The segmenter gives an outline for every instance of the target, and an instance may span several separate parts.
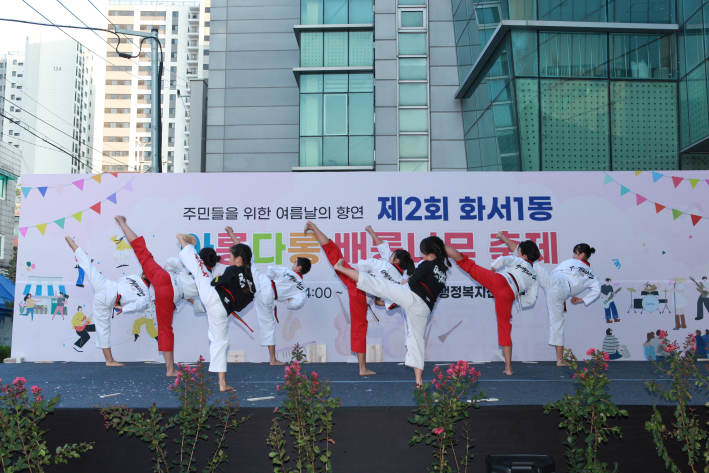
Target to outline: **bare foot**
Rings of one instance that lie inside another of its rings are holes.
[[[225,392],[234,390],[234,388],[225,384],[224,386],[220,385],[220,390],[221,392]]]
[[[169,368],[166,374],[166,377],[174,377],[178,376],[178,371],[173,366],[170,370]]]
[[[415,389],[419,389],[423,388],[423,384],[422,380],[421,382],[416,381],[418,382],[415,382],[414,387]]]
[[[187,234],[186,233],[183,237],[187,243],[191,245],[195,245],[196,243],[196,239],[193,235]]]
[[[120,224],[118,225],[122,225],[125,224],[127,220],[124,216],[118,215],[117,215],[113,218]]]
[[[564,361],[557,361],[557,366],[560,367],[567,367],[571,366],[570,364]]]
[[[360,370],[360,376],[376,375],[377,373],[372,371],[368,369],[364,369],[366,370]]]
[[[313,226],[312,222],[308,220],[304,228],[304,233],[306,233],[311,230],[313,230]]]
[[[344,267],[344,259],[341,259],[335,264],[334,269],[337,271],[341,271]]]
[[[276,359],[275,361],[271,361],[270,364],[272,366],[278,366],[285,365],[285,363],[281,361]]]
[[[125,365],[114,360],[110,361],[108,361],[106,362],[106,366],[111,367],[120,367],[125,366]]]
[[[503,372],[503,374],[509,375],[513,375],[513,373],[511,369],[505,369]]]

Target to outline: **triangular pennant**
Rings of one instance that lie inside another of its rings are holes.
[[[674,176],[672,176],[672,180],[674,184],[674,185],[676,189],[679,185],[684,179],[685,178]]]
[[[32,188],[30,187],[21,187],[22,192],[25,198],[27,198],[28,195]]]
[[[45,232],[47,224],[45,223],[37,225],[36,226],[36,227],[40,232],[43,236],[45,233]]]
[[[97,174],[93,176],[92,175],[92,180],[93,179],[100,184],[101,184],[101,174]]]
[[[644,171],[635,171],[635,175],[636,177],[642,173]]]
[[[61,218],[59,219],[54,221],[60,228],[64,229],[65,218]]]
[[[110,174],[117,178],[118,177],[118,173],[112,172],[108,173]]]
[[[605,174],[604,185],[609,184],[607,183],[615,182],[613,178],[607,174]]]
[[[37,189],[39,190],[43,197],[44,197],[48,188],[49,187],[38,187]]]
[[[107,197],[107,199],[115,204],[117,204],[117,198],[116,193],[113,194]]]
[[[658,213],[667,207],[664,207],[666,206],[657,203],[655,203],[656,213]]]
[[[638,205],[638,206],[643,203],[643,202],[647,200],[647,199],[639,194],[636,194],[636,205]]]
[[[94,205],[89,208],[94,211],[99,214],[101,213],[101,202],[99,202]]]
[[[82,214],[84,212],[80,211],[72,215],[72,217],[76,219],[79,222],[81,222]]]
[[[691,185],[692,188],[694,189],[700,180],[698,179],[689,179],[689,181]]]
[[[23,237],[26,237],[26,233],[27,233],[29,227],[22,227],[24,228],[19,228],[19,230]]]
[[[62,195],[63,191],[64,185],[58,185],[54,186],[54,188],[59,194],[60,195]]]
[[[702,218],[701,216],[690,214],[693,225],[693,226],[697,226],[696,225]]]
[[[664,177],[664,175],[660,173],[652,171],[653,182],[655,183],[663,177]]]
[[[124,189],[128,191],[133,192],[132,183],[132,181],[129,181],[121,188]]]
[[[84,180],[82,179],[80,180],[74,181],[73,184],[81,190],[83,190],[84,182]]]
[[[631,190],[621,184],[621,191],[620,195],[622,196],[629,192]]]
[[[673,216],[673,220],[675,220],[684,213],[684,212],[674,209],[672,209]]]

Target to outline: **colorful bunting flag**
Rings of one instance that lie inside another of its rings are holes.
[[[101,184],[101,174],[97,174],[93,176],[90,177],[94,180],[100,184]]]
[[[64,229],[65,218],[61,218],[59,219],[54,221],[60,228]]]
[[[692,188],[694,189],[700,180],[698,179],[689,179],[689,181],[691,185]]]
[[[107,197],[107,199],[115,204],[117,204],[117,195],[118,194],[114,193],[113,194]]]
[[[607,174],[606,173],[604,181],[604,185],[606,185],[612,182],[615,182],[613,178]]]
[[[99,202],[89,208],[92,210],[93,210],[99,214],[101,214],[101,202]]]
[[[655,183],[663,177],[664,175],[660,173],[652,171],[653,182]]]
[[[691,214],[691,219],[694,227],[702,218],[702,217],[697,215]]]
[[[675,188],[677,188],[681,183],[684,179],[685,178],[674,176],[672,176],[672,180],[674,184]]]
[[[673,216],[673,220],[675,220],[684,213],[684,212],[674,209],[672,209]]]
[[[21,187],[22,192],[25,198],[27,198],[28,195],[32,188],[30,187]]]
[[[110,174],[117,178],[118,177],[118,173],[112,172],[108,173]]]
[[[47,224],[45,223],[37,225],[36,226],[36,227],[40,232],[43,236],[45,233],[45,232]]]
[[[635,171],[635,175],[636,177],[642,173],[644,171]]]
[[[639,194],[636,194],[636,201],[638,206],[647,200],[647,199]]]
[[[631,190],[621,184],[621,190],[620,195],[622,196],[629,192]]]
[[[29,227],[21,227],[23,228],[19,228],[19,230],[23,237],[26,237],[26,233],[27,233]]]
[[[38,187],[37,189],[39,190],[43,197],[44,197],[48,188],[49,187]]]
[[[133,192],[132,181],[132,180],[128,182],[121,188],[128,191]]]
[[[666,208],[665,206],[657,203],[655,203],[656,213],[662,212],[661,211],[665,208]]]
[[[62,195],[64,187],[64,185],[58,185],[54,186],[54,188],[60,196],[61,195]]]
[[[81,222],[82,214],[84,212],[80,211],[72,215],[72,217],[76,219],[79,222]]]
[[[78,180],[71,183],[73,184],[81,190],[83,191],[84,181],[85,180]]]

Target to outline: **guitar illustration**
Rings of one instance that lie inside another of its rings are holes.
[[[444,343],[445,343],[446,338],[459,326],[464,322],[461,320],[450,330],[446,333],[438,337],[441,342]]]
[[[335,343],[336,351],[341,355],[346,356],[351,354],[350,325],[350,318],[347,310],[339,295],[342,293],[336,290],[334,294],[340,304],[341,309],[340,313],[336,316],[334,323],[335,328],[338,330],[338,334],[335,339]]]
[[[701,296],[701,298],[709,298],[709,288],[705,287],[702,283],[697,282],[694,278],[690,276],[690,279],[694,282],[697,287],[698,292],[700,292]]]
[[[609,308],[610,304],[613,300],[614,296],[623,288],[618,288],[615,292],[603,297],[602,299],[602,303],[604,308]]]
[[[289,341],[293,339],[297,331],[302,328],[299,319],[297,318],[291,322],[293,311],[294,310],[290,310],[285,321],[283,325],[282,332],[282,336],[285,341]]]

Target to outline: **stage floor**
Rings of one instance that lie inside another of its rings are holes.
[[[119,404],[137,408],[150,406],[155,403],[162,408],[178,408],[177,399],[167,389],[171,379],[164,377],[165,364],[128,363],[122,368],[108,368],[102,363],[56,363],[0,364],[0,377],[5,384],[19,376],[26,377],[28,386],[36,385],[44,389],[45,399],[61,393],[59,408],[87,408],[108,404]],[[376,363],[369,366],[379,374],[360,378],[357,365],[352,363],[305,364],[306,371],[317,371],[321,378],[333,380],[333,396],[339,397],[344,406],[359,407],[413,406],[413,369],[396,363]],[[527,363],[513,362],[514,376],[504,376],[501,361],[474,365],[482,373],[477,388],[489,398],[499,399],[482,405],[543,405],[574,391],[571,369],[558,367],[552,362]],[[275,390],[276,385],[283,380],[284,368],[261,363],[242,363],[228,365],[227,380],[238,392],[242,408],[280,406],[286,394]],[[620,361],[610,363],[608,374],[612,381],[609,388],[615,403],[621,405],[660,405],[667,404],[648,391],[644,382],[654,379],[663,379],[654,374],[655,368],[650,362]],[[697,392],[690,403],[703,406],[709,399],[706,392]],[[431,380],[434,363],[426,363],[424,380]],[[274,399],[251,401],[246,399],[269,396]],[[99,396],[116,393],[121,395],[104,398]]]

